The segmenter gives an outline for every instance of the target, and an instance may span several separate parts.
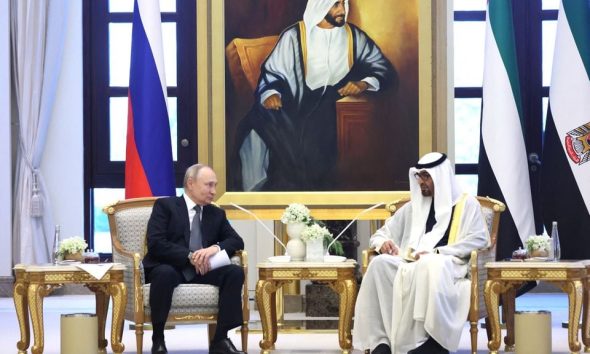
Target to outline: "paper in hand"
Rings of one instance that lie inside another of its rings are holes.
[[[224,266],[229,265],[231,262],[226,251],[227,250],[221,250],[221,251],[212,256],[209,260],[210,264],[210,270],[211,270]]]

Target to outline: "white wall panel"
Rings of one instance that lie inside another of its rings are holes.
[[[11,276],[12,256],[11,228],[12,185],[11,178],[12,168],[11,135],[10,137],[11,128],[10,124],[11,118],[10,95],[10,47],[9,14],[9,1],[0,1],[0,196],[0,244],[0,276]]]

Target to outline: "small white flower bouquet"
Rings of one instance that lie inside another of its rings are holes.
[[[312,225],[305,227],[301,234],[301,239],[305,242],[317,240],[323,240],[327,237],[333,238],[331,232],[327,228],[316,223],[313,223]]]
[[[312,220],[311,216],[310,211],[305,205],[298,203],[292,203],[286,208],[281,217],[281,221],[283,224],[304,223],[308,223]]]
[[[548,255],[550,250],[551,244],[551,240],[548,235],[533,235],[528,238],[526,242],[525,241],[527,251],[529,255],[536,253],[545,253]]]
[[[331,244],[330,249],[330,253],[337,255],[344,255],[344,250],[339,240],[334,241],[332,233],[324,226],[322,222],[314,219],[309,209],[305,205],[298,203],[290,203],[283,213],[281,218],[281,222],[287,225],[287,231],[289,234],[289,225],[303,223],[300,235],[302,241],[306,242],[312,240],[318,240],[323,239],[324,246]],[[299,235],[299,230],[297,234]]]
[[[58,252],[61,257],[65,256],[67,254],[72,254],[81,253],[89,246],[84,239],[78,236],[75,236],[70,238],[65,239],[60,242]]]

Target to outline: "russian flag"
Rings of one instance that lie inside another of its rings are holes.
[[[132,198],[154,196],[164,196],[175,195],[174,173],[169,121],[167,107],[166,83],[165,79],[161,27],[161,17],[158,1],[146,0],[134,0],[134,6],[128,103],[128,122],[125,171],[125,198]]]

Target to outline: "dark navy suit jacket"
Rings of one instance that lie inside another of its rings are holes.
[[[148,250],[143,260],[144,268],[148,269],[161,264],[170,264],[180,270],[189,263],[188,257],[189,251],[190,229],[187,204],[181,195],[180,197],[168,197],[156,199],[147,228],[147,242]],[[207,205],[203,207],[201,224],[203,249],[217,243],[222,250],[226,250],[229,257],[233,256],[236,251],[244,248],[244,243],[242,239],[231,226],[228,221],[224,210],[214,205]]]

